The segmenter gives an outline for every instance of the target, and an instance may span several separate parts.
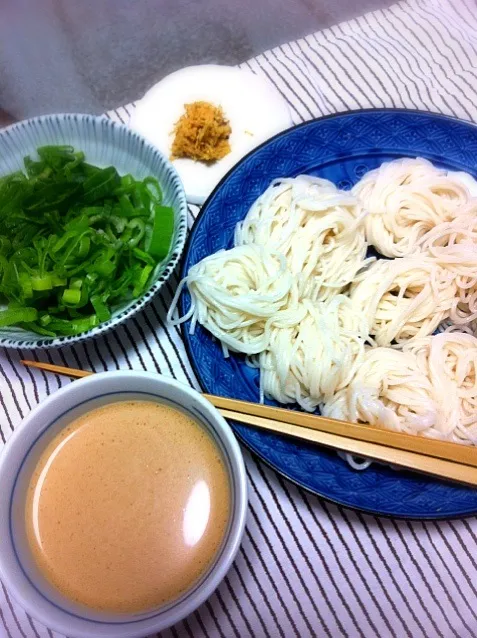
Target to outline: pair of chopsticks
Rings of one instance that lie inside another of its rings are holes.
[[[207,394],[202,395],[211,402],[225,418],[255,427],[297,438],[372,459],[475,486],[477,485],[477,447],[467,446],[389,431],[364,425],[243,401]],[[21,361],[24,365],[76,378],[85,377],[95,373],[90,371],[82,370],[34,361]]]

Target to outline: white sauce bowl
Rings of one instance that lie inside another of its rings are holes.
[[[225,576],[233,561],[241,543],[247,511],[247,485],[245,468],[239,445],[230,427],[214,406],[194,390],[174,380],[153,373],[134,371],[116,371],[96,374],[74,382],[51,395],[34,409],[9,439],[0,458],[0,537],[2,541],[0,556],[0,577],[17,602],[30,614],[43,624],[60,633],[79,638],[134,638],[160,631],[175,624],[191,613],[211,595]],[[43,450],[60,430],[87,412],[117,400],[150,400],[163,402],[186,412],[204,427],[221,451],[230,480],[231,496],[230,517],[222,545],[210,567],[194,585],[178,599],[154,611],[132,614],[112,614],[81,607],[63,596],[39,572],[31,556],[27,543],[24,518],[26,493],[32,473]]]

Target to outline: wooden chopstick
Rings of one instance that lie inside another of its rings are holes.
[[[370,442],[401,450],[405,450],[477,467],[477,446],[464,446],[464,445],[395,432],[378,428],[286,409],[212,395],[204,394],[206,398],[212,402],[215,407],[283,422],[357,440]]]
[[[222,415],[226,418],[266,430],[312,442],[363,457],[368,458],[420,472],[437,477],[451,480],[477,487],[477,468],[451,461],[440,459],[414,452],[390,448],[386,446],[350,438],[261,417],[248,415],[230,410],[219,409]]]
[[[477,485],[477,452],[476,448],[409,435],[303,413],[290,410],[211,395],[203,394],[225,416],[239,422],[300,438],[390,463]],[[90,376],[93,372],[40,362],[22,361],[25,365],[76,378]]]
[[[94,372],[90,371],[73,368],[62,366],[41,362],[32,361],[28,360],[19,360],[23,365],[47,371],[58,374],[69,376],[76,378],[82,378],[94,374]]]

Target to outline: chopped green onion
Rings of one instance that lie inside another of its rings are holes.
[[[23,308],[9,308],[5,310],[0,311],[0,327],[2,327],[19,324],[19,323],[35,321],[38,315],[37,309],[29,307],[25,307]]]
[[[62,296],[62,300],[65,305],[74,305],[79,303],[81,298],[81,291],[77,289],[66,288],[68,289],[64,289]]]
[[[146,286],[148,280],[153,268],[151,265],[145,265],[142,270],[135,286],[133,290],[133,296],[138,297],[143,291]]]
[[[69,289],[74,289],[81,290],[83,284],[83,280],[80,278],[71,278],[69,287],[71,288]]]
[[[25,173],[17,172],[0,178],[0,217],[2,221],[0,240],[0,302],[8,304],[8,310],[0,311],[0,325],[19,325],[45,336],[74,335],[88,330],[111,317],[111,308],[123,304],[144,293],[158,264],[169,253],[174,227],[173,209],[162,205],[162,193],[156,177],[137,180],[131,175],[119,176],[115,167],[100,168],[86,163],[84,154],[67,145],[40,147],[36,158],[25,157]]]
[[[101,297],[97,295],[91,296],[91,302],[98,318],[100,322],[108,321],[111,317],[111,312],[103,301]]]
[[[67,336],[79,334],[87,331],[99,324],[98,318],[94,315],[90,315],[92,316],[71,320],[65,320],[59,319],[50,321],[49,328],[59,334]]]
[[[122,195],[119,199],[119,213],[124,217],[135,217],[137,214],[137,210],[132,204],[128,196]]]
[[[37,323],[33,322],[23,322],[22,327],[26,329],[41,335],[51,337],[55,337],[56,333],[52,331],[46,329]]]
[[[25,272],[21,272],[19,275],[19,282],[21,286],[22,291],[25,298],[29,298],[33,296],[33,289],[31,277]]]
[[[154,219],[152,232],[150,236],[149,244],[146,246],[147,252],[157,259],[163,259],[167,256],[171,242],[174,228],[174,216],[173,209],[169,207],[156,205],[154,208]]]
[[[41,291],[50,290],[53,286],[52,277],[48,274],[43,276],[32,277],[31,282],[32,289],[36,291]]]
[[[64,277],[60,277],[57,275],[52,275],[52,283],[53,287],[64,286],[66,285],[67,281],[68,280]]]
[[[138,259],[144,262],[153,266],[154,266],[156,262],[155,261],[151,256],[151,255],[145,252],[138,248],[134,248],[133,253]]]
[[[128,228],[132,230],[137,230],[133,237],[129,238],[127,243],[131,247],[136,247],[144,236],[146,228],[145,223],[141,219],[135,218],[128,223]]]

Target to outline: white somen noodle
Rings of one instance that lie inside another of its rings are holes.
[[[422,253],[429,255],[439,266],[454,274],[457,292],[450,316],[453,323],[463,327],[470,324],[477,319],[477,200],[474,200],[452,221],[441,224],[424,235],[418,244]]]
[[[168,320],[172,323],[180,323],[192,318],[191,331],[198,321],[222,342],[227,349],[251,355],[256,354],[267,348],[270,340],[270,332],[273,321],[278,321],[281,310],[288,310],[293,315],[295,308],[300,311],[297,304],[296,285],[291,274],[287,272],[284,257],[259,246],[250,245],[217,252],[192,267],[187,276],[180,284],[168,313]],[[191,306],[184,318],[173,320],[172,315],[182,288],[187,283],[191,297]]]
[[[430,380],[437,409],[438,419],[432,432],[433,436],[463,443],[477,443],[477,339],[469,334],[453,332],[445,332],[440,334],[420,339],[404,347],[404,351],[412,354],[416,357],[420,369]]]
[[[432,259],[418,258],[403,258],[392,260],[381,260],[373,264],[351,288],[350,297],[357,311],[366,314],[370,334],[374,336],[376,343],[380,346],[390,346],[393,342],[401,343],[413,338],[430,335],[439,324],[449,316],[456,294],[455,277],[446,270],[440,267]]]
[[[435,427],[438,417],[431,384],[427,376],[419,369],[416,358],[412,353],[405,353],[394,349],[378,347],[367,350],[360,367],[349,385],[338,392],[323,408],[322,412],[325,416],[346,420],[365,423],[402,432],[429,434]]]
[[[332,397],[334,393],[348,384],[361,364],[364,353],[364,344],[367,334],[365,318],[353,311],[349,298],[343,295],[339,295],[328,302],[321,304],[316,304],[307,299],[301,303],[307,310],[304,318],[292,326],[272,330],[269,346],[260,356],[261,386],[263,394],[282,403],[297,403],[305,410],[312,411],[319,405]]]
[[[448,176],[446,171],[436,168],[428,160],[406,158],[382,164],[378,169],[368,172],[353,189],[361,205],[370,214],[365,218],[366,239],[383,255],[389,257],[405,257],[414,253],[418,241],[424,234],[443,222],[450,221],[470,199],[470,194],[461,181],[453,176]]]
[[[337,393],[322,409],[323,414],[330,417],[366,423],[398,431],[467,444],[477,444],[477,339],[471,335],[452,332],[425,337],[406,344],[402,351],[388,348],[373,348],[367,350],[361,366],[348,386]]]
[[[372,260],[366,260],[367,244],[365,240],[363,218],[355,197],[348,192],[340,191],[330,181],[306,176],[300,176],[294,179],[275,180],[252,206],[244,220],[237,225],[235,236],[235,245],[258,244],[280,252],[286,257],[289,270],[297,279],[301,296],[317,301],[324,301],[340,293],[355,277],[359,270]]]
[[[198,321],[220,341],[226,357],[230,350],[246,355],[247,361],[260,369],[260,395],[284,404],[296,403],[309,412],[319,407],[326,416],[466,443],[477,444],[477,339],[471,334],[477,325],[477,203],[458,179],[418,158],[394,161],[368,173],[351,192],[343,192],[327,180],[305,176],[275,180],[251,207],[244,220],[236,226],[234,248],[207,257],[191,268],[177,291],[167,318],[176,323],[190,319],[192,333]],[[192,304],[184,318],[171,320],[180,291],[187,284]],[[392,260],[366,257],[368,243]]]

